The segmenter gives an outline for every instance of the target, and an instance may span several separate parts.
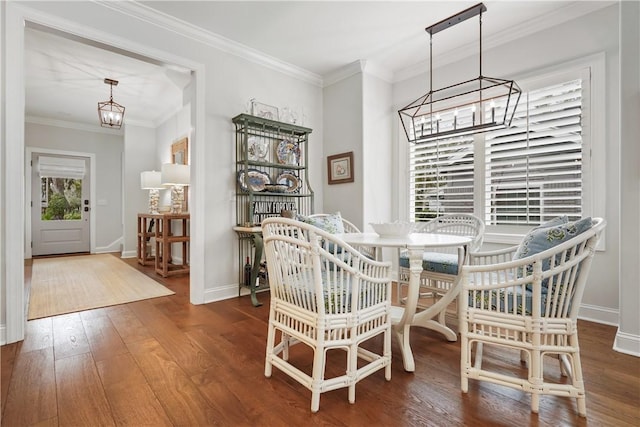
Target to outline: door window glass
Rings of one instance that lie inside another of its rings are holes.
[[[41,220],[45,221],[54,220],[82,220],[81,206],[82,190],[82,179],[64,178],[41,177]]]

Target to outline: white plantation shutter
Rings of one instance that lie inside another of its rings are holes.
[[[409,164],[411,208],[410,216],[412,221],[424,221],[446,213],[473,213],[474,196],[474,160],[473,135],[467,135],[460,137],[441,139],[411,144],[410,149],[410,160]]]
[[[475,142],[484,146],[484,160],[475,166],[479,177],[474,177],[474,139],[472,135],[409,144],[410,220],[424,221],[439,215],[458,213],[474,213],[484,219],[487,225],[536,225],[558,215],[568,215],[572,220],[582,216],[583,183],[582,134],[582,79],[576,79],[523,93],[510,128],[484,133]],[[474,186],[480,202],[483,212],[474,212]],[[496,107],[499,111],[503,106],[496,101]]]
[[[510,128],[487,133],[486,140],[485,199],[486,203],[485,220],[487,224],[538,224],[556,216],[565,214],[577,219],[582,213],[582,190],[581,81],[579,79],[523,94]]]

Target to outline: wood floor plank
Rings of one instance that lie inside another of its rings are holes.
[[[104,387],[107,398],[111,407],[116,424],[120,426],[168,426],[172,425],[162,406],[151,389],[142,372],[135,362],[131,354],[127,353],[104,359],[97,362],[98,371]]]
[[[14,368],[14,361],[15,363],[18,348],[22,343],[13,343],[11,344],[0,347],[0,391],[1,395],[0,406],[0,416],[5,410],[10,381]]]
[[[108,316],[106,314],[99,316],[82,316],[82,321],[93,358],[96,362],[105,359],[121,354],[127,353],[128,349]]]
[[[27,352],[20,352],[15,364],[8,391],[6,405],[3,413],[2,426],[29,426],[53,418],[57,416],[57,395],[55,377],[54,358],[53,347]]]
[[[172,357],[156,339],[143,340],[127,344],[137,364],[146,378],[171,421],[174,425],[201,426],[213,424],[223,416],[214,408],[207,401]]]
[[[84,353],[56,359],[55,366],[57,393],[59,404],[59,410],[58,417],[60,426],[115,426],[115,422],[93,359],[90,353]]]
[[[163,314],[149,301],[141,301],[130,305],[135,314],[154,337],[172,357],[181,368],[190,376],[207,369],[215,364],[214,359],[198,345],[199,344],[190,340],[177,325],[174,324],[171,319]]]
[[[124,343],[127,343],[144,340],[152,338],[151,334],[148,330],[140,321],[132,311],[129,305],[120,305],[106,308],[105,310],[112,323],[118,332]]]
[[[43,318],[27,322],[25,328],[25,339],[21,348],[21,351],[25,352],[52,347],[53,345],[53,327],[52,318]]]
[[[85,333],[84,326],[79,313],[71,313],[64,315],[56,316],[52,318],[53,324],[54,350],[56,360],[75,355],[89,353],[90,349],[89,343]]]

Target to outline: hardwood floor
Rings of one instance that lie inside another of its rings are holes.
[[[587,392],[587,419],[578,417],[574,398],[542,397],[539,415],[530,413],[530,396],[512,389],[471,381],[469,394],[460,393],[459,360],[460,343],[449,343],[438,334],[415,328],[412,332],[412,346],[416,360],[415,374],[403,371],[397,343],[393,343],[393,370],[391,382],[385,381],[383,370],[357,383],[355,405],[348,404],[346,389],[323,393],[318,414],[310,413],[310,392],[275,368],[270,380],[263,375],[268,312],[268,293],[259,294],[264,306],[255,308],[247,297],[196,306],[189,304],[188,281],[184,275],[163,279],[130,258],[129,262],[174,291],[175,295],[27,322],[25,341],[1,347],[1,382],[2,426],[96,426],[100,425],[161,426],[283,426],[306,425],[359,426],[562,426],[640,426],[640,359],[611,350],[616,328],[583,321],[579,324],[583,367]],[[305,362],[305,369],[311,366],[311,353],[296,348],[290,356]],[[557,364],[551,363],[548,375],[560,378]],[[341,362],[340,354],[332,354],[327,370],[333,370],[332,362]],[[487,350],[485,361],[492,353],[497,363],[503,358]]]

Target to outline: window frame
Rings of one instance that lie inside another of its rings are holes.
[[[606,185],[606,152],[605,129],[606,120],[605,95],[605,54],[601,52],[590,56],[516,75],[516,80],[524,92],[578,77],[583,79],[582,108],[582,149],[583,153],[582,176],[583,200],[582,205],[583,216],[604,217],[606,205],[605,189]],[[404,190],[399,193],[400,217],[408,221],[410,209],[409,143],[402,133],[401,125],[398,120],[399,156],[398,169],[405,172],[398,177],[400,185]],[[507,244],[518,244],[531,226],[486,225],[484,243]],[[474,190],[474,211],[484,213],[484,174],[478,172],[485,169],[476,161],[474,169],[477,184]],[[485,159],[484,144],[479,142],[478,138],[484,141],[484,134],[475,134],[474,159]],[[597,249],[604,250],[605,239],[601,238]]]

